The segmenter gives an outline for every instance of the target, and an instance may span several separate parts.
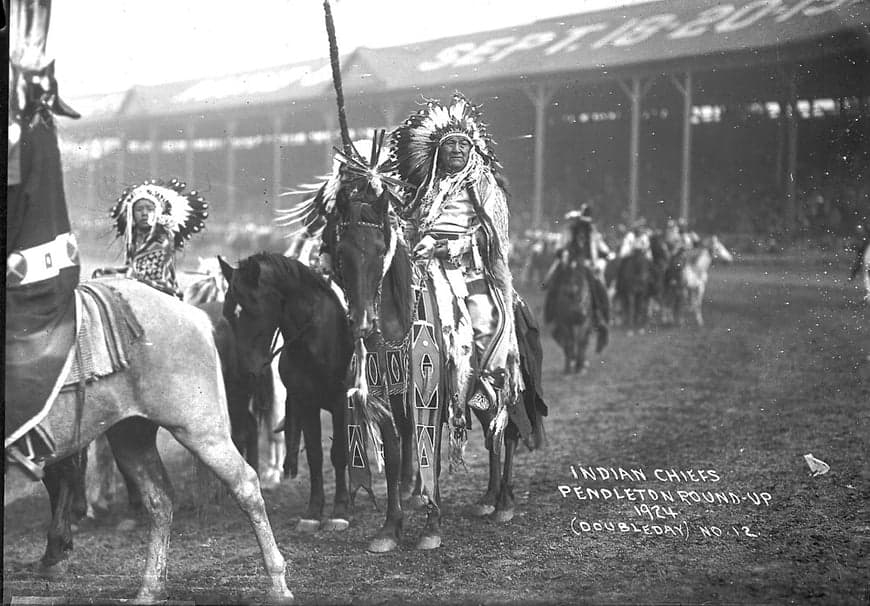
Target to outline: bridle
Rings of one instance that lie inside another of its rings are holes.
[[[360,219],[355,221],[343,218],[337,225],[333,248],[334,252],[334,264],[333,268],[337,283],[343,288],[347,302],[347,318],[351,319],[351,310],[354,306],[352,294],[346,287],[347,281],[341,257],[337,254],[339,245],[344,234],[349,228],[362,228],[368,230],[375,230],[383,235],[387,226],[383,223],[377,223]],[[379,254],[382,269],[381,276],[376,288],[372,306],[376,311],[373,320],[373,334],[381,332],[379,327],[383,280],[389,267],[388,257],[395,248],[395,235],[391,235],[392,245],[387,247],[383,254]]]

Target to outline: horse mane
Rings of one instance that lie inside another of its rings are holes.
[[[336,294],[324,279],[302,263],[296,259],[284,256],[278,253],[268,252],[259,252],[241,261],[238,270],[244,275],[248,275],[252,271],[259,271],[260,266],[272,268],[276,274],[289,281],[300,285],[310,291],[320,291],[323,295],[331,298],[341,307],[342,305]]]
[[[393,257],[391,265],[384,278],[382,288],[388,288],[397,304],[398,318],[402,326],[409,329],[413,320],[412,314],[413,294],[413,275],[410,251],[406,242],[399,237],[395,225],[393,238],[398,238],[396,245],[396,251]]]

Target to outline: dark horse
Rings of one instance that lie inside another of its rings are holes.
[[[585,267],[578,263],[572,263],[567,266],[563,265],[553,277],[549,284],[544,312],[544,320],[546,324],[552,324],[552,335],[563,350],[565,357],[565,373],[583,371],[588,365],[586,355],[590,338],[595,328],[595,313],[590,280],[595,279]],[[599,330],[598,335],[597,353],[602,351],[607,337]]]
[[[616,283],[616,298],[619,302],[624,321],[625,327],[631,332],[635,330],[643,330],[646,326],[649,316],[649,303],[655,280],[653,264],[643,250],[635,249],[627,256],[621,259],[618,266],[618,273]]]
[[[301,431],[304,437],[310,474],[310,496],[308,506],[298,525],[299,530],[312,531],[321,527],[325,499],[323,483],[320,410],[328,411],[332,416],[333,440],[331,448],[331,460],[335,470],[336,486],[332,517],[323,522],[323,528],[343,530],[349,525],[349,495],[346,476],[347,460],[347,440],[345,412],[348,370],[352,354],[350,331],[343,306],[337,296],[322,278],[297,260],[273,253],[259,253],[241,261],[236,269],[220,258],[221,268],[229,286],[223,306],[223,314],[235,335],[244,367],[252,374],[259,375],[270,370],[277,330],[283,338],[279,362],[279,374],[286,388],[285,425],[288,459],[284,470],[295,478]]]
[[[37,423],[23,439],[6,432],[5,453],[21,463],[19,443],[34,431],[52,437],[53,447],[38,455],[47,466],[80,452],[97,437],[106,433],[119,466],[135,481],[151,521],[145,568],[137,600],[150,601],[164,599],[172,512],[172,489],[156,445],[157,428],[164,427],[225,484],[249,519],[258,542],[271,583],[270,597],[280,600],[293,599],[286,585],[284,560],[276,545],[256,476],[232,444],[219,361],[208,320],[202,312],[137,281],[126,279],[104,280],[122,310],[125,306],[143,332],[125,351],[129,367],[74,389],[51,393],[39,414],[22,426],[24,432],[35,418]],[[23,318],[32,320],[34,310],[45,316],[59,308],[73,308],[79,269],[74,240],[52,253],[72,281],[68,290],[59,286],[58,267],[52,272],[30,276],[27,264],[18,263],[37,246],[68,234],[69,222],[53,113],[68,115],[58,97],[52,62],[46,66],[42,60],[48,24],[49,3],[42,1],[28,4],[13,2],[11,14],[21,46],[10,48],[12,83],[9,113],[13,120],[18,156],[15,179],[10,179],[7,191],[8,247],[21,279],[12,284],[7,273],[6,393],[8,405],[28,399],[28,376],[12,363],[12,351],[18,360],[25,359],[24,370],[42,367],[46,361],[40,350],[22,350],[18,345],[32,333],[19,331]],[[72,549],[68,509],[77,478],[49,471],[44,476],[53,514],[43,563],[47,568],[68,558]],[[62,386],[69,364],[63,364],[57,376],[42,375],[40,380]],[[76,351],[74,321],[68,350]],[[22,64],[25,57],[35,63]]]
[[[422,278],[416,278],[410,251],[402,236],[398,218],[391,211],[395,199],[387,188],[378,194],[371,184],[342,172],[336,187],[334,210],[325,217],[324,243],[333,260],[336,279],[347,296],[352,333],[359,353],[399,347],[411,352],[412,328],[416,331],[421,308],[415,291]],[[428,405],[417,401],[416,386],[410,380],[405,397],[390,397],[387,403],[367,396],[364,373],[358,373],[355,384],[370,417],[380,430],[386,467],[388,498],[387,522],[369,547],[372,551],[387,551],[396,548],[401,537],[403,515],[400,502],[399,477],[401,464],[403,479],[411,455],[413,412]],[[478,514],[490,514],[499,522],[513,518],[512,465],[521,432],[511,417],[503,436],[505,456],[503,472],[501,468],[501,444],[494,443],[490,430],[495,413],[475,410],[487,437],[490,466],[488,489],[478,503]],[[526,391],[522,396],[527,424],[532,423],[532,429],[542,432],[541,418],[546,412],[535,378],[540,376],[540,340],[534,320],[521,300],[516,305],[518,339],[521,345],[521,364]],[[420,470],[431,468],[433,487],[426,495],[427,519],[417,549],[433,549],[441,545],[439,476],[441,464],[440,447],[442,425],[432,427],[433,462],[420,460]],[[440,394],[448,394],[445,358],[424,359],[421,365],[439,364],[442,384]],[[448,399],[442,397],[437,405],[445,408]],[[535,437],[539,443],[544,440],[539,432]],[[524,357],[523,343],[530,344],[532,352],[527,346]]]
[[[224,303],[219,301],[209,301],[195,305],[207,314],[212,323],[215,341],[220,357],[234,444],[252,467],[260,474],[259,445],[259,427],[268,419],[275,395],[273,387],[272,368],[268,365],[258,376],[251,373],[245,363],[247,353],[241,346],[229,322],[223,315]],[[265,428],[271,432],[276,428]]]

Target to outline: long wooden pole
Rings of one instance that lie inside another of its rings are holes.
[[[329,0],[324,0],[324,9],[327,33],[329,42],[329,48],[333,82],[336,94],[336,98],[340,131],[345,153],[351,154],[353,148],[348,127],[341,78],[341,71],[334,24]]]

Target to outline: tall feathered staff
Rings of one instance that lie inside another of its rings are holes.
[[[329,50],[333,82],[336,94],[336,98],[340,130],[344,152],[349,156],[358,156],[351,140],[348,127],[341,78],[341,71],[334,23],[329,0],[324,0],[323,4],[325,17],[326,27],[329,45]]]
[[[334,23],[329,0],[324,0],[323,4],[329,45],[330,60],[339,119],[342,149],[334,147],[336,164],[331,174],[320,184],[305,185],[282,195],[308,195],[306,199],[289,209],[277,211],[277,224],[291,228],[290,237],[303,232],[312,237],[320,237],[326,222],[326,217],[333,211],[335,198],[340,182],[339,166],[343,169],[346,179],[364,179],[378,191],[384,183],[399,187],[411,187],[407,183],[395,177],[395,163],[391,160],[378,164],[384,148],[385,130],[378,131],[373,138],[370,157],[367,162],[354,146],[348,126],[341,77],[341,69]]]

